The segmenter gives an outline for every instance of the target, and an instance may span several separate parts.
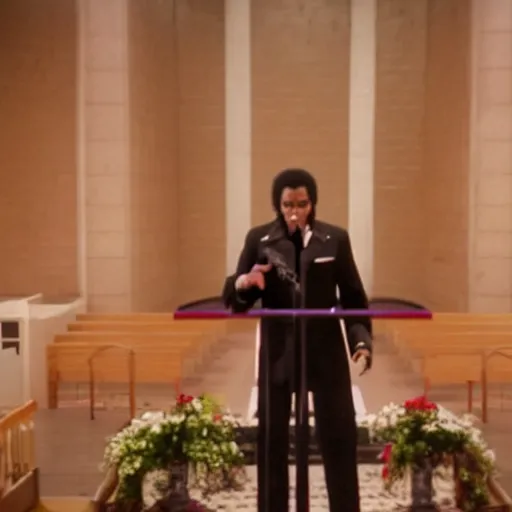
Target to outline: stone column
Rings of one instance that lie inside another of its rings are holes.
[[[501,313],[510,312],[512,304],[512,2],[508,0],[473,0],[472,27],[472,75],[470,195],[469,200],[470,215],[469,274],[469,309],[473,312],[486,312]]]
[[[78,105],[79,119],[79,260],[81,292],[88,298],[88,306],[91,311],[129,311],[131,306],[130,261],[129,119],[128,96],[128,63],[127,0],[78,0],[80,21],[79,50],[79,101]]]
[[[231,273],[235,271],[237,261],[245,236],[251,225],[251,64],[251,0],[225,0],[225,43],[226,143],[226,274]]]
[[[373,285],[373,263],[374,179],[374,163],[375,93],[376,39],[376,0],[359,0],[351,3],[350,85],[349,164],[348,196],[349,212],[349,229],[354,253],[367,293],[371,296]]]

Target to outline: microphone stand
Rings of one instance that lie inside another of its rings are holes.
[[[298,318],[299,330],[294,329],[299,338],[296,337],[299,353],[299,368],[296,368],[295,387],[295,425],[296,437],[295,441],[296,445],[296,512],[309,512],[309,409],[307,371],[307,321],[306,317],[302,316]],[[302,259],[300,269],[301,273],[299,294],[300,302],[300,309],[306,309],[306,269]],[[294,320],[294,327],[296,327],[297,321],[297,317]]]
[[[292,364],[295,370],[293,391],[295,391],[295,445],[296,467],[296,512],[309,512],[309,411],[307,373],[307,319],[301,316],[298,320],[293,317],[293,340],[295,348],[299,350],[299,364],[296,368],[296,357]],[[300,269],[301,278],[299,283],[296,273],[290,268],[279,253],[267,247],[265,252],[269,261],[276,269],[281,280],[288,282],[291,286],[293,310],[297,308],[297,299],[299,297],[300,309],[304,309],[306,305],[306,268],[302,261]],[[267,354],[266,392],[267,406],[266,444],[267,450],[269,445],[269,397],[268,388],[269,382],[270,362]],[[268,499],[269,488],[268,484],[268,450],[266,454],[266,484],[265,499]]]

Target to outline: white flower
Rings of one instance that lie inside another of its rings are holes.
[[[179,424],[183,423],[185,421],[186,417],[184,414],[180,413],[181,414],[171,414],[168,419],[169,419],[169,423],[176,425]]]
[[[148,411],[149,412],[145,412],[141,417],[141,420],[144,422],[150,423],[152,424],[161,422],[165,419],[166,415],[163,411],[152,412]]]
[[[377,417],[377,415],[373,414],[368,414],[362,419],[361,424],[367,426],[371,426],[375,424]]]
[[[388,418],[387,418],[384,416],[379,416],[376,421],[375,426],[377,429],[380,428],[384,428],[388,426],[389,424]]]
[[[193,408],[196,412],[201,412],[203,408],[203,405],[200,399],[196,398],[194,398],[191,403]]]
[[[484,453],[484,457],[492,464],[494,464],[496,461],[496,456],[494,451],[490,449],[487,449]]]
[[[158,423],[151,425],[151,432],[155,434],[157,434],[161,433],[162,429],[162,424]]]
[[[231,414],[227,413],[229,414],[223,415],[223,418],[222,418],[224,422],[234,425],[241,422],[241,418],[237,418]]]

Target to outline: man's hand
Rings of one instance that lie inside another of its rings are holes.
[[[362,362],[362,371],[360,372],[360,376],[366,373],[370,369],[371,354],[369,350],[364,348],[361,348],[356,351],[352,357],[352,361],[357,364]]]
[[[272,269],[272,265],[270,264],[263,265],[261,264],[254,265],[249,273],[242,276],[237,280],[236,287],[241,290],[247,289],[251,288],[255,286],[262,290],[265,288],[265,279],[264,274]]]

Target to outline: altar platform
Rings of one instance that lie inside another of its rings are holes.
[[[119,428],[128,418],[126,391],[118,393],[105,403],[105,408],[98,411],[95,421],[89,420],[87,407],[40,410],[36,417],[36,456],[40,471],[41,493],[42,497],[91,497],[101,480],[98,467],[102,457],[105,439]],[[251,344],[233,340],[226,343],[211,362],[202,379],[184,383],[184,391],[191,394],[207,391],[221,397],[234,412],[245,416],[248,410],[253,382],[254,356]],[[375,363],[371,372],[361,378],[354,372],[353,381],[360,391],[367,411],[374,411],[390,401],[399,402],[420,394],[422,390],[421,384],[397,359],[385,345],[377,342],[375,346]],[[500,403],[496,402],[493,406],[492,421],[483,428],[487,439],[497,453],[500,481],[507,492],[512,492],[512,446],[509,440],[509,428],[512,423],[512,406],[505,403],[504,410],[500,410]],[[464,412],[466,402],[464,390],[435,390],[431,397],[452,411],[458,413]],[[139,401],[140,410],[166,407],[169,402],[169,388],[138,390],[144,398]]]

